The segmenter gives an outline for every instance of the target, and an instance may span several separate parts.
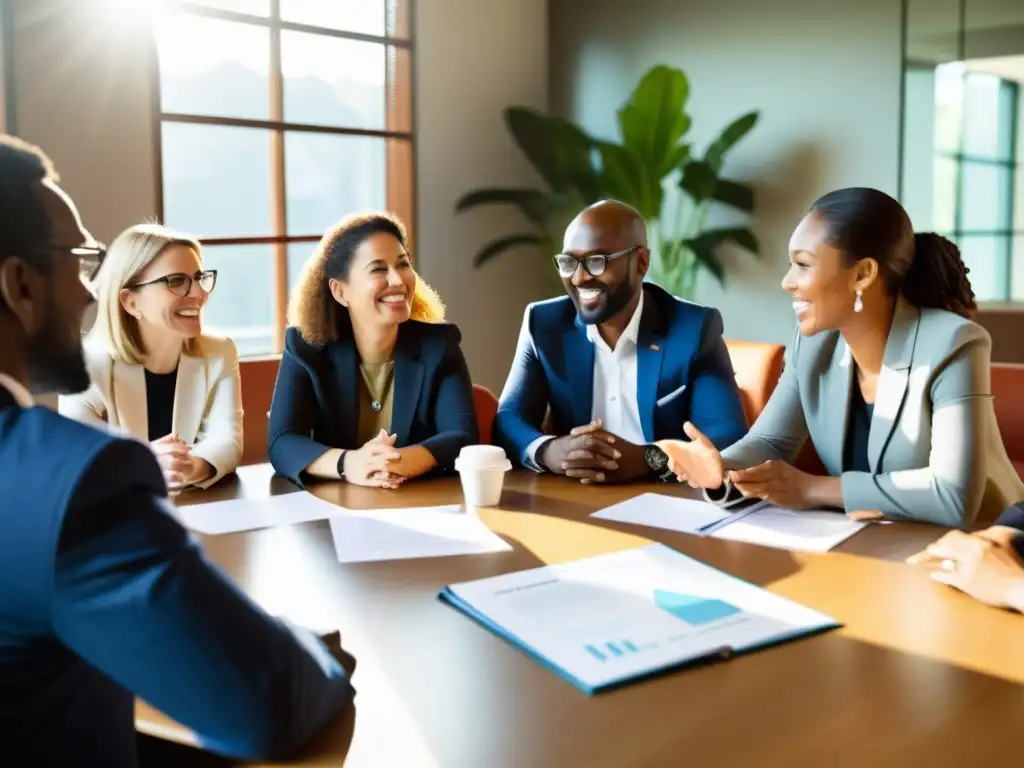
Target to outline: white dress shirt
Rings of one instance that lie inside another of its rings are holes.
[[[630,321],[613,349],[603,340],[596,324],[587,325],[586,330],[588,338],[595,347],[593,378],[592,420],[600,419],[605,430],[614,434],[633,444],[642,445],[646,443],[641,423],[637,395],[638,380],[637,343],[644,302],[643,291]],[[553,438],[547,435],[536,439],[528,448],[527,453],[532,468],[540,470],[536,460],[537,453],[542,445]]]
[[[6,388],[18,405],[23,408],[31,408],[35,406],[34,399],[28,389],[19,382],[6,374],[0,373],[0,387]]]

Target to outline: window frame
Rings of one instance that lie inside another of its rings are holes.
[[[986,299],[982,303],[1003,303],[1017,301],[1013,296],[1014,276],[1014,239],[1024,237],[1024,222],[1018,225],[1014,223],[1016,184],[1017,174],[1024,173],[1024,155],[1021,151],[1019,131],[1024,115],[1021,99],[1022,84],[989,74],[998,80],[1000,89],[1008,91],[1006,115],[999,118],[1007,120],[1008,144],[1005,159],[972,155],[964,152],[966,109],[961,108],[959,135],[955,152],[937,149],[933,150],[933,158],[953,161],[956,175],[954,221],[954,230],[939,232],[959,243],[966,237],[988,237],[996,241],[997,251],[1002,256],[1003,268],[997,284],[1000,295]],[[987,166],[1006,170],[1006,186],[1002,191],[1005,204],[999,214],[1006,223],[1005,227],[986,229],[967,228],[964,224],[964,169],[969,166]],[[981,73],[965,68],[961,74],[966,92],[968,78]]]
[[[283,350],[289,288],[288,247],[293,243],[318,243],[323,233],[288,233],[285,140],[288,133],[315,133],[342,136],[367,136],[393,140],[385,143],[385,196],[387,209],[400,217],[407,225],[410,253],[415,254],[414,236],[417,228],[416,161],[416,105],[415,4],[413,0],[386,0],[385,17],[393,20],[393,33],[380,36],[281,20],[281,0],[269,0],[269,15],[259,16],[217,8],[186,0],[161,0],[160,10],[203,18],[242,23],[268,29],[270,38],[269,67],[269,119],[263,120],[163,111],[160,64],[155,38],[151,51],[151,71],[156,210],[159,221],[164,222],[163,125],[171,123],[266,129],[271,132],[270,169],[271,234],[261,236],[207,237],[197,232],[204,246],[243,245],[269,245],[273,247],[272,348],[268,354],[244,356],[244,360],[279,356]],[[289,31],[379,44],[385,46],[385,129],[354,128],[292,122],[284,119],[285,80],[282,67],[282,33]],[[387,58],[389,50],[408,52],[408,66],[402,67],[400,57]],[[409,126],[409,130],[392,130],[393,125]]]

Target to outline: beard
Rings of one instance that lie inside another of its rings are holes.
[[[603,285],[600,287],[606,291],[600,304],[592,309],[583,307],[579,300],[578,293],[574,293],[573,297],[580,320],[587,325],[601,324],[606,322],[620,312],[627,306],[633,294],[633,289],[627,279],[612,288]]]
[[[52,295],[45,324],[28,341],[28,367],[29,389],[35,394],[75,394],[85,391],[91,384],[86,366],[79,327],[65,322],[58,310],[57,303]]]

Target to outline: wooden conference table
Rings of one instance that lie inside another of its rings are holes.
[[[988,608],[933,582],[901,561],[943,532],[929,525],[874,524],[826,555],[804,554],[589,519],[590,512],[648,489],[687,495],[685,486],[583,487],[561,478],[514,472],[508,476],[500,508],[481,511],[481,517],[514,547],[514,551],[475,556],[344,565],[337,562],[326,521],[202,539],[204,548],[264,609],[314,629],[341,629],[344,648],[357,659],[355,705],[289,765],[500,767],[589,766],[908,766],[1020,766],[1024,757],[1024,617]],[[643,545],[658,540],[702,561],[837,618],[844,628],[720,663],[691,668],[590,697],[439,600],[436,593],[447,584]],[[413,483],[396,493],[331,483],[312,487],[317,496],[350,508],[430,505],[462,501],[456,480]],[[295,489],[259,464],[207,491],[182,494],[179,504],[291,492]],[[188,731],[140,702],[136,722],[140,732],[192,744]]]

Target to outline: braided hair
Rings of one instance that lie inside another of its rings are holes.
[[[892,197],[876,189],[861,187],[852,187],[833,191],[819,198],[811,207],[811,211],[823,219],[829,231],[828,242],[844,252],[848,267],[866,257],[874,257],[887,287],[893,293],[902,292],[908,301],[921,308],[935,308],[952,312],[966,318],[978,307],[968,276],[969,270],[963,262],[959,249],[952,241],[935,233],[914,233],[910,219],[902,205]]]

